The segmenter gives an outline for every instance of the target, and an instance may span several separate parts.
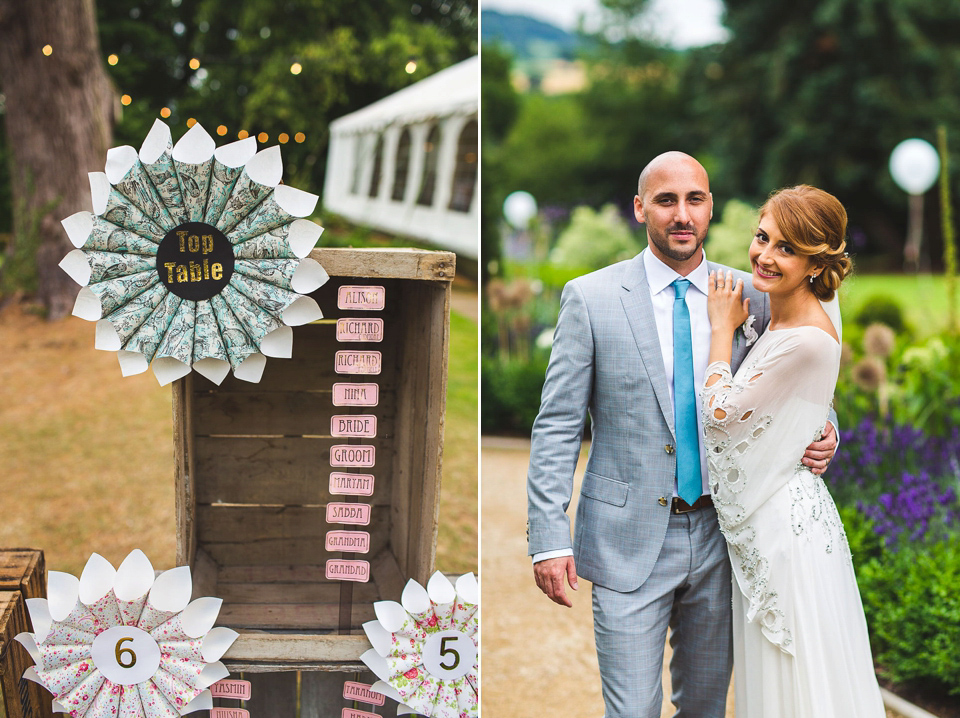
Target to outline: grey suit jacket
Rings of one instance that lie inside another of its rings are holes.
[[[592,441],[577,511],[573,548],[578,576],[621,593],[637,589],[649,576],[665,539],[676,469],[674,418],[642,255],[570,281],[563,290],[561,307],[539,413],[533,427],[528,482],[528,554],[570,547],[570,523],[566,511],[572,497],[574,474],[587,410],[591,417]],[[734,272],[743,279],[758,333],[770,323],[767,295],[753,289],[749,274]],[[742,335],[733,346],[732,367],[735,372],[748,350]],[[710,262],[710,270],[721,267]]]

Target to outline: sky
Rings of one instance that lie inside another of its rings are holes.
[[[722,0],[652,0],[645,23],[653,34],[676,48],[683,48],[708,44],[724,40],[728,34],[719,22],[723,7]],[[503,12],[529,15],[569,30],[575,30],[579,16],[583,15],[587,28],[591,29],[591,18],[596,19],[601,13],[600,0],[480,0],[481,9],[493,9]]]

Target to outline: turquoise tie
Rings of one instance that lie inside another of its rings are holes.
[[[679,497],[691,505],[702,496],[699,427],[698,429],[690,316],[684,297],[691,283],[685,279],[677,279],[672,283],[676,292],[673,315],[674,370],[673,374],[677,468],[677,484]]]

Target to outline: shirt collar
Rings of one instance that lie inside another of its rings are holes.
[[[650,288],[652,295],[656,295],[672,284],[677,279],[681,277],[676,271],[664,263],[647,248],[643,252],[643,259],[647,282]],[[686,277],[703,295],[707,295],[709,272],[705,252],[701,263],[691,272]]]

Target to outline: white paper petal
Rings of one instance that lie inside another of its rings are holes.
[[[223,602],[221,598],[209,597],[201,597],[192,602],[182,611],[181,620],[182,627],[187,636],[194,638],[200,637],[210,631],[216,621],[218,615]]]
[[[219,661],[208,664],[203,670],[200,677],[201,683],[204,687],[208,687],[220,680],[229,677],[229,672],[223,664]]]
[[[390,653],[392,642],[390,633],[381,625],[378,620],[365,622],[362,627],[370,643],[380,656],[386,656]]]
[[[426,589],[413,579],[409,579],[403,590],[401,597],[401,604],[406,611],[413,615],[421,614],[431,609],[431,599]]]
[[[160,120],[156,119],[150,130],[142,143],[139,153],[139,158],[143,164],[148,165],[156,163],[171,145],[172,139],[170,130],[168,126]]]
[[[293,277],[291,284],[293,290],[302,294],[309,294],[324,284],[329,280],[329,276],[320,264],[314,260],[307,258],[301,261]]]
[[[213,707],[212,694],[210,690],[206,689],[180,710],[180,714],[183,715],[201,710],[212,710]]]
[[[173,147],[173,158],[176,162],[188,164],[201,164],[212,158],[216,149],[216,144],[214,140],[199,123],[195,123],[180,139]]]
[[[85,286],[89,283],[91,275],[91,270],[83,251],[79,249],[75,249],[68,253],[61,261],[58,266],[64,271],[76,282],[81,286]]]
[[[152,362],[151,366],[160,386],[166,386],[190,373],[191,366],[171,357],[159,357]]]
[[[374,610],[377,618],[384,628],[386,630],[391,633],[396,633],[408,623],[409,619],[407,612],[402,605],[394,601],[379,601],[374,603]]]
[[[233,244],[237,244],[311,214],[315,208],[319,198],[315,195],[286,185],[281,185],[276,187],[273,193],[261,202],[231,230],[227,233],[227,237]]]
[[[213,358],[206,358],[196,361],[193,365],[193,369],[200,374],[215,384],[220,385],[225,377],[229,374],[230,368],[229,362],[224,360]]]
[[[70,574],[51,570],[48,574],[48,603],[49,613],[54,621],[63,621],[73,610],[78,600],[80,582],[78,578]]]
[[[245,164],[245,172],[253,182],[270,187],[276,187],[282,178],[282,160],[280,148],[277,144],[259,152]]]
[[[400,708],[404,707],[402,699],[398,692],[386,682],[382,680],[378,680],[371,686],[371,690],[382,694],[392,699],[401,704],[398,708],[397,713],[400,714]],[[404,712],[409,714],[413,710],[408,710]]]
[[[82,247],[90,235],[93,228],[93,214],[85,211],[81,211],[61,220],[61,224],[66,232],[69,239],[74,246],[78,248]]]
[[[202,655],[204,660],[209,663],[219,661],[226,652],[239,636],[237,632],[229,628],[220,626],[211,629],[203,639],[202,648]]]
[[[52,702],[52,711],[55,713],[70,713],[69,709],[58,701],[54,700]]]
[[[106,596],[113,586],[116,578],[116,570],[111,563],[97,553],[93,553],[88,560],[83,570],[80,578],[78,596],[85,605],[90,606]]]
[[[189,566],[181,566],[166,571],[159,575],[156,579],[149,595],[149,604],[157,609],[165,611],[181,611],[189,604],[192,591],[192,578]]]
[[[114,591],[119,600],[132,601],[146,595],[154,583],[154,568],[148,557],[138,548],[129,553],[117,570]]]
[[[268,357],[281,358],[291,358],[293,345],[293,332],[291,327],[287,326],[281,326],[264,336],[260,344],[261,353]]]
[[[100,298],[88,287],[84,286],[79,292],[73,309],[72,314],[77,317],[88,321],[98,321],[102,316],[102,307]]]
[[[148,369],[149,365],[144,355],[138,352],[120,350],[117,354],[122,376],[126,377],[143,373]]]
[[[92,199],[93,211],[95,215],[102,215],[107,208],[108,201],[112,188],[106,174],[99,172],[88,172],[88,178],[90,185]]]
[[[14,638],[25,648],[35,664],[42,667],[43,665],[41,655],[34,637],[33,634],[26,632],[18,633]]]
[[[285,309],[282,316],[284,322],[290,326],[299,326],[322,318],[323,316],[318,304],[310,296],[302,296]]]
[[[42,680],[38,674],[36,666],[30,666],[22,673],[22,679],[29,680],[40,685],[40,686],[45,687]]]
[[[234,376],[238,379],[252,383],[259,383],[265,368],[266,358],[262,353],[254,353],[245,358],[234,371]]]
[[[122,146],[108,149],[106,157],[105,172],[109,182],[114,185],[121,181],[139,159],[137,151],[132,146]]]
[[[427,592],[431,600],[436,604],[444,604],[453,602],[456,597],[456,590],[454,586],[440,571],[436,571],[429,580],[427,586]]]
[[[379,678],[384,681],[388,681],[390,677],[390,670],[385,658],[379,655],[375,649],[371,648],[361,655],[362,662]]]
[[[37,641],[42,642],[51,628],[52,620],[47,599],[43,598],[28,598],[25,602],[27,607],[34,634]]]

